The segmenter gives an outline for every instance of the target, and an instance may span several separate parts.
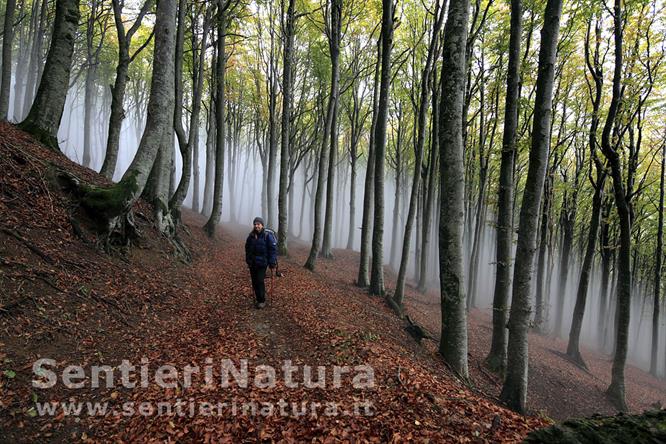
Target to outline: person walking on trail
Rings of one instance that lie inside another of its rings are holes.
[[[264,281],[267,267],[274,269],[277,265],[277,242],[275,236],[272,231],[265,229],[264,224],[264,220],[260,217],[256,217],[253,221],[253,230],[248,236],[245,246],[246,262],[249,268],[252,280],[252,284],[255,296],[255,304],[257,308],[264,308],[266,299],[266,291]]]

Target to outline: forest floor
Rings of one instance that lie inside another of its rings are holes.
[[[529,361],[528,408],[533,414],[561,421],[571,418],[584,417],[596,414],[611,415],[618,413],[604,393],[610,382],[613,357],[581,347],[581,351],[588,369],[583,369],[566,356],[567,341],[531,332],[529,336]],[[468,352],[470,379],[476,390],[499,403],[502,380],[484,366],[483,362],[489,350],[492,333],[492,310],[472,309],[469,316],[469,328],[468,332],[469,348]],[[433,288],[424,295],[408,284],[405,291],[405,302],[406,312],[412,320],[421,325],[434,340],[424,339],[421,346],[434,356],[437,352],[441,320],[439,293]],[[627,403],[630,411],[636,413],[666,405],[666,380],[654,377],[640,368],[628,364],[625,370]],[[358,253],[345,250],[334,250],[335,261],[323,261],[323,272],[351,285],[356,276],[358,267]],[[390,292],[396,276],[389,270],[386,275],[387,287]]]
[[[131,248],[105,254],[72,197],[61,191],[56,178],[60,168],[96,185],[108,183],[98,175],[37,144],[10,125],[0,124],[0,377],[0,442],[60,441],[142,441],[235,442],[316,440],[330,442],[359,438],[374,442],[431,439],[438,442],[518,442],[531,430],[548,424],[548,419],[605,411],[607,404],[598,394],[599,380],[582,376],[545,344],[541,353],[552,361],[531,379],[531,407],[537,415],[524,417],[502,407],[494,400],[498,389],[491,375],[479,367],[489,336],[488,321],[482,313],[473,313],[470,340],[472,385],[461,383],[437,356],[435,341],[416,342],[385,303],[354,286],[356,253],[335,250],[336,260],[320,260],[315,274],[302,268],[308,250],[302,245],[292,245],[291,256],[280,260],[283,277],[275,278],[266,309],[254,310],[249,277],[244,261],[243,242],[249,227],[221,226],[216,240],[210,241],[200,228],[205,220],[189,211],[178,234],[194,255],[191,265],[175,260],[171,244],[154,229],[150,208],[142,201],[134,209],[141,237]],[[252,379],[257,365],[270,365],[279,370],[275,387],[220,385],[220,363],[227,358],[237,367],[246,358]],[[355,389],[345,375],[339,388],[331,387],[334,366],[370,365],[374,371],[374,386]],[[436,333],[439,309],[432,297],[408,292],[408,307],[423,324]],[[630,368],[628,390],[630,407],[638,410],[665,394],[664,384],[655,380],[653,390],[641,398],[638,386],[650,380]],[[150,376],[147,387],[126,388],[119,383],[122,359],[139,367],[146,358]],[[40,358],[53,358],[58,382],[50,389],[33,388],[33,363]],[[152,377],[157,367],[168,364],[176,367],[182,381],[171,388],[161,388]],[[204,385],[201,375],[195,375],[190,386],[183,383],[182,371],[188,364],[203,367],[212,361],[214,384]],[[303,387],[305,365],[326,367],[326,389]],[[114,372],[115,387],[92,388],[91,368],[108,364]],[[67,365],[84,366],[83,388],[65,388],[60,377]],[[290,387],[280,371],[285,359],[298,368],[293,377],[299,387]],[[610,369],[608,359],[588,360],[597,379]],[[184,402],[178,414],[156,414],[159,404]],[[83,403],[81,415],[65,411],[58,403]],[[200,403],[227,404],[213,415]],[[86,403],[100,402],[106,413],[90,412]],[[562,376],[542,391],[542,381],[551,381],[550,369]],[[52,415],[39,413],[44,403],[56,406]],[[242,407],[255,403],[260,413],[251,415]],[[309,402],[307,414],[299,414],[302,401]],[[274,406],[273,414],[262,414],[266,405]],[[275,406],[288,404],[286,416]]]

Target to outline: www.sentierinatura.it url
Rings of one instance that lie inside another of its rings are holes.
[[[310,401],[289,401],[282,399],[275,401],[247,401],[233,400],[229,402],[210,402],[190,399],[186,400],[177,399],[173,401],[151,402],[128,401],[117,405],[106,402],[78,401],[70,399],[69,401],[36,402],[33,411],[38,416],[70,416],[74,417],[87,416],[156,416],[190,417],[203,416],[221,417],[236,416],[260,416],[305,417],[334,416],[374,416],[374,409],[372,403],[367,400],[357,400],[348,404],[331,401],[320,402]]]

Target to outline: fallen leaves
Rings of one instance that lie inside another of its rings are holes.
[[[11,298],[23,290],[32,298],[21,302],[11,314],[0,318],[2,330],[12,334],[4,352],[16,361],[16,378],[4,375],[2,389],[14,411],[33,408],[29,364],[37,355],[53,357],[61,366],[76,363],[117,366],[123,358],[137,363],[145,356],[153,367],[168,363],[180,369],[189,364],[247,359],[250,366],[263,364],[279,367],[286,358],[300,366],[370,365],[374,372],[375,387],[360,390],[347,383],[338,388],[316,389],[289,387],[282,381],[270,388],[194,384],[165,390],[152,383],[148,388],[40,392],[40,400],[104,401],[119,413],[127,403],[157,405],[161,402],[227,403],[216,416],[143,414],[70,417],[61,412],[54,417],[33,417],[23,414],[0,413],[0,424],[18,441],[47,437],[99,442],[140,441],[253,442],[257,441],[366,442],[518,442],[531,430],[547,422],[517,415],[465,387],[447,370],[436,352],[416,344],[381,299],[370,297],[348,280],[357,257],[351,252],[339,251],[334,262],[322,261],[320,271],[312,273],[301,268],[308,248],[293,241],[290,258],[280,260],[284,277],[276,278],[265,310],[253,310],[250,282],[242,254],[246,227],[223,227],[220,240],[210,241],[199,228],[204,222],[200,216],[184,212],[192,234],[184,237],[196,259],[188,268],[169,258],[169,246],[150,225],[150,217],[136,218],[143,222],[141,248],[131,249],[125,257],[109,256],[74,235],[70,219],[73,203],[63,194],[48,188],[46,159],[94,183],[105,183],[99,176],[38,145],[8,124],[0,124],[0,167],[8,172],[0,180],[0,226],[18,234],[1,236],[2,266],[50,280],[0,277]],[[340,405],[336,415],[316,414],[261,415],[239,414],[233,403],[278,403],[298,404],[303,402]],[[372,415],[357,414],[353,409],[360,403],[371,403]],[[221,377],[219,368],[213,369],[215,379]],[[152,213],[140,203],[142,214]]]

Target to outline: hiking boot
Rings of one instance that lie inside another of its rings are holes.
[[[265,302],[261,302],[256,304],[256,308],[261,309],[263,309],[265,306],[266,305]]]

